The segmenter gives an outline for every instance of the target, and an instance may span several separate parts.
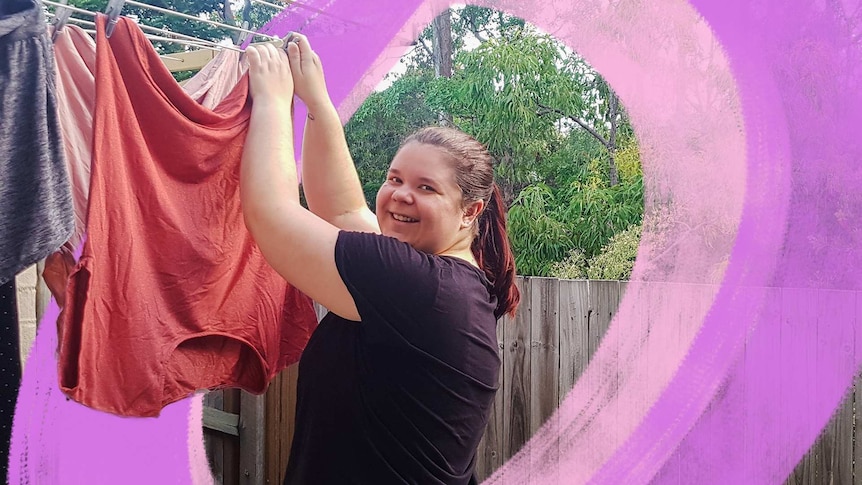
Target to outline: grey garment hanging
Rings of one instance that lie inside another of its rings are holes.
[[[3,0],[0,4],[0,284],[10,281],[17,273],[49,255],[69,239],[74,228],[74,219],[70,183],[65,164],[57,110],[53,53],[41,7],[31,0]]]

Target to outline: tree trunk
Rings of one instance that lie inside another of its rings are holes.
[[[445,11],[435,18],[432,24],[433,40],[432,39],[433,58],[435,70],[435,76],[440,77],[451,78],[452,74],[452,61],[453,47],[451,29],[451,17],[450,10],[446,9]]]
[[[615,160],[615,153],[617,149],[617,130],[619,121],[618,118],[618,105],[619,101],[616,95],[611,91],[609,100],[610,110],[610,122],[611,124],[608,148],[609,158],[609,180],[610,186],[616,186],[619,182],[618,172]]]
[[[446,9],[445,11],[435,18],[432,24],[432,42],[433,60],[436,77],[452,78],[452,67],[453,47],[451,31],[451,16],[450,9]],[[441,111],[438,115],[438,123],[443,126],[452,126],[452,118],[450,114]]]
[[[610,186],[614,186],[619,183],[619,179],[618,172],[615,161],[614,154],[615,151],[609,151],[609,182]]]

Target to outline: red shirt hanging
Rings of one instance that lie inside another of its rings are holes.
[[[240,160],[250,113],[246,76],[214,111],[200,106],[177,84],[134,22],[121,17],[110,39],[104,38],[105,16],[97,18],[97,63],[93,153],[86,240],[80,260],[69,280],[61,331],[59,372],[61,389],[76,401],[96,409],[129,416],[156,416],[164,406],[203,388],[236,387],[261,394],[278,371],[297,361],[317,321],[310,300],[291,286],[269,267],[244,225],[239,198]]]

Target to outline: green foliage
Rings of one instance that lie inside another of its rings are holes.
[[[572,226],[574,242],[588,257],[594,256],[613,235],[629,226],[640,222],[643,211],[643,185],[641,177],[611,187],[606,179],[600,178],[601,163],[593,159],[586,174],[586,180],[576,180],[558,191],[559,209],[555,215],[560,219],[569,221]]]
[[[632,136],[622,142],[615,153],[615,158],[620,177],[623,181],[634,180],[643,175],[640,159],[639,149],[636,142],[636,139]]]
[[[614,235],[641,221],[643,213],[643,183],[639,168],[626,173],[617,186],[610,186],[606,176],[605,166],[606,160],[595,155],[602,150],[595,140],[576,131],[571,133],[565,145],[553,154],[541,165],[544,182],[526,187],[515,200],[509,211],[509,229],[520,274],[550,276],[555,263],[572,257],[572,250],[577,252],[576,258],[590,259],[597,255]],[[627,163],[640,167],[636,141],[632,139],[625,142],[630,158]]]
[[[586,272],[587,277],[591,279],[626,280],[630,278],[636,257],[641,236],[641,225],[634,225],[613,236],[598,255],[590,260]]]
[[[573,249],[564,260],[552,264],[550,268],[548,276],[555,278],[566,279],[587,279],[587,267],[588,263],[581,250]]]
[[[600,253],[588,260],[580,250],[576,249],[572,250],[564,260],[552,264],[549,271],[548,276],[565,279],[589,279],[626,280],[630,279],[640,242],[642,225],[633,225],[627,229],[614,235],[602,249]]]
[[[402,139],[418,127],[437,122],[438,112],[450,115],[453,123],[487,145],[496,162],[495,174],[509,208],[509,230],[519,274],[545,276],[553,273],[586,276],[587,262],[596,259],[614,235],[641,222],[643,211],[643,183],[637,142],[623,110],[618,116],[616,145],[610,145],[610,87],[583,59],[549,36],[515,18],[488,9],[469,7],[453,11],[452,24],[455,52],[452,78],[434,79],[431,58],[423,58],[419,47],[405,74],[383,92],[372,94],[346,126],[346,134],[369,202],[373,205],[374,195]],[[614,156],[620,182],[612,186],[609,179],[610,155]],[[464,49],[463,38],[469,34],[482,42],[473,50]],[[419,41],[431,39],[430,29],[426,29]]]
[[[550,188],[541,182],[527,187],[519,193],[508,213],[508,229],[519,274],[544,276],[548,274],[553,263],[563,259],[574,247],[571,226],[564,221],[555,218],[553,212],[554,196]]]
[[[533,33],[525,27],[511,33],[511,39],[507,41],[492,39],[472,51],[462,51],[455,56],[455,71],[451,79],[442,81],[429,96],[429,101],[441,111],[451,114],[455,124],[484,143],[498,162],[497,174],[511,198],[527,185],[542,180],[535,165],[544,160],[559,147],[563,140],[558,125],[559,116],[539,109],[537,97],[556,97],[555,86],[563,81],[557,65],[558,51],[550,38]],[[577,97],[575,92],[569,91],[568,95]]]

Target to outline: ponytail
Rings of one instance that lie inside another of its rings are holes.
[[[478,220],[478,234],[472,242],[471,250],[479,266],[493,285],[493,293],[497,299],[497,306],[494,313],[498,319],[505,314],[514,315],[520,300],[520,293],[515,284],[516,271],[514,257],[507,234],[506,223],[506,212],[499,188],[495,183],[486,206]]]
[[[520,293],[515,284],[515,263],[506,229],[506,210],[499,188],[494,181],[493,160],[486,147],[473,137],[457,129],[449,127],[431,126],[420,129],[405,139],[401,146],[411,143],[422,143],[441,148],[451,156],[457,182],[464,202],[469,203],[480,200],[486,200],[486,205],[477,222],[476,233],[471,245],[471,250],[479,266],[493,286],[492,293],[497,297],[497,306],[494,313],[497,319],[506,314],[514,317],[520,298]]]

